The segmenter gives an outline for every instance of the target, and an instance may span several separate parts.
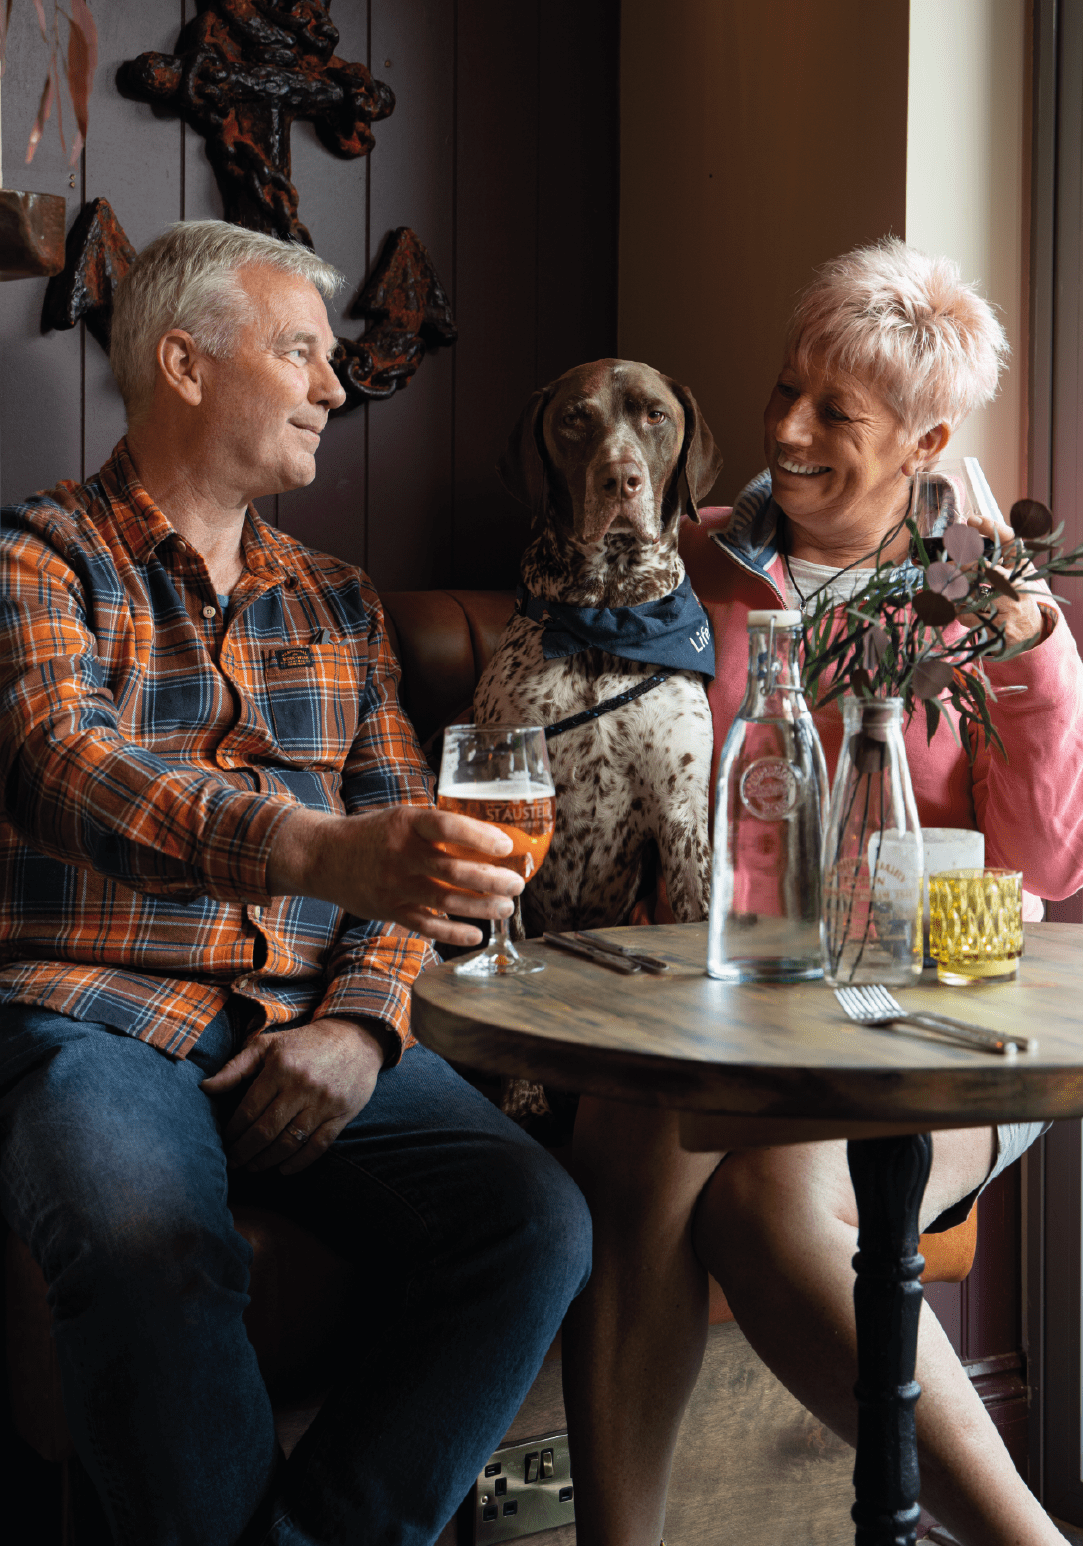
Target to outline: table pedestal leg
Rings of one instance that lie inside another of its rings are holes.
[[[914,1412],[919,1393],[914,1374],[922,1289],[918,1279],[925,1263],[918,1252],[920,1206],[931,1166],[932,1142],[929,1134],[850,1141],[848,1159],[857,1203],[859,1226],[855,1294],[858,1364],[858,1428],[854,1480],[856,1500],[852,1510],[856,1546],[914,1546],[919,1513],[919,1477]]]

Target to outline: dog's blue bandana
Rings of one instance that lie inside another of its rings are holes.
[[[715,654],[712,626],[686,575],[677,589],[662,598],[642,605],[614,608],[584,608],[546,600],[529,593],[521,583],[517,591],[517,612],[544,627],[543,656],[547,660],[573,655],[590,647],[600,648],[617,657],[652,665],[697,672],[712,680],[715,674]]]

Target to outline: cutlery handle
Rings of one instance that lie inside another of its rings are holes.
[[[933,1032],[960,1045],[973,1049],[1015,1057],[1018,1049],[1015,1039],[975,1026],[968,1026],[961,1022],[950,1023],[939,1017],[918,1012],[910,1012],[898,1017],[898,1022],[908,1023]]]
[[[546,943],[624,974],[632,974],[639,971],[639,965],[618,955],[610,954],[596,947],[556,933],[544,933],[542,937]]]
[[[914,1013],[921,1018],[973,1038],[992,1039],[1012,1045],[1022,1052],[1032,1054],[1038,1051],[1038,1041],[1034,1038],[993,1032],[972,1023],[960,1021],[934,1011],[919,1010]]]
[[[584,931],[574,931],[572,938],[591,948],[629,960],[651,972],[660,974],[670,970],[669,963],[655,956],[608,940],[604,940]]]

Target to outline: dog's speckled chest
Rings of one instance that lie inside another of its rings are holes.
[[[689,920],[705,916],[709,878],[707,838],[707,792],[712,746],[712,723],[701,678],[683,671],[635,700],[548,741],[557,797],[557,827],[549,857],[523,897],[523,922],[528,935],[551,929],[603,927],[626,921],[642,880],[645,852],[652,840],[657,844],[675,917]],[[653,667],[621,660],[594,648],[549,662],[542,655],[543,627],[522,618],[514,618],[475,691],[475,722],[550,725],[619,694],[655,672]]]

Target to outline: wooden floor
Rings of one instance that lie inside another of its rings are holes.
[[[853,1451],[812,1418],[774,1378],[756,1356],[734,1322],[711,1328],[704,1364],[681,1429],[668,1500],[666,1546],[780,1546],[853,1546],[854,1527],[851,1521]],[[559,1359],[547,1361],[505,1441],[514,1443],[533,1435],[565,1428]],[[526,1537],[527,1546],[576,1546],[574,1524]],[[452,1521],[435,1546],[456,1546],[456,1525]],[[953,1546],[952,1536],[941,1532],[928,1538],[931,1546]],[[1079,1528],[1063,1526],[1067,1541],[1084,1546]]]

